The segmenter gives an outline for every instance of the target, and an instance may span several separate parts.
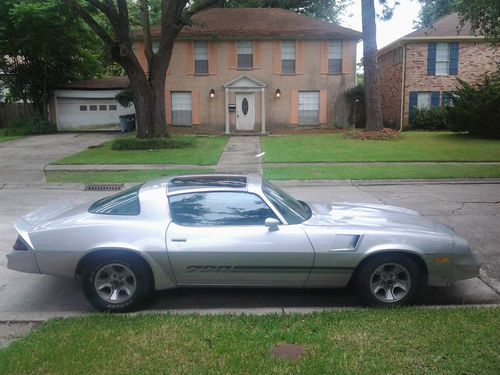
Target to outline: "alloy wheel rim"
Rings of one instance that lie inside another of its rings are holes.
[[[98,270],[95,277],[94,286],[96,291],[100,298],[101,298],[107,302],[115,304],[123,303],[130,299],[136,290],[136,278],[133,272],[129,268],[122,264],[117,263],[113,263],[104,266]]]
[[[396,263],[386,263],[379,266],[372,274],[370,278],[370,289],[375,298],[384,303],[394,303],[403,299],[409,292],[411,285],[411,279],[410,274],[405,267]]]

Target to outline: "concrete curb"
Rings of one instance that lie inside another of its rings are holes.
[[[337,312],[361,310],[370,310],[366,307],[347,307],[298,307],[252,308],[217,308],[195,309],[178,309],[152,310],[121,314],[116,314],[119,316],[132,317],[146,315],[165,315],[169,314],[178,315],[254,315],[258,316],[276,314],[294,314],[307,315],[322,312]],[[60,311],[58,312],[16,313],[0,313],[0,323],[22,323],[45,322],[51,319],[63,319],[96,315],[105,315],[105,313],[91,312],[68,312]],[[500,304],[473,304],[469,305],[442,305],[420,306],[412,306],[411,308],[426,310],[449,309],[467,308],[468,309],[491,308],[500,308]]]
[[[272,181],[282,186],[294,187],[299,186],[303,187],[306,186],[377,186],[400,185],[443,185],[450,184],[454,185],[459,184],[500,184],[500,179],[485,179],[437,179],[433,180],[425,179],[408,179],[372,180],[274,180]]]
[[[102,172],[119,171],[132,171],[155,170],[161,171],[183,169],[214,169],[216,165],[197,165],[153,164],[114,164],[92,165],[53,165],[49,164],[43,168],[44,173],[49,172],[97,172],[104,171]]]

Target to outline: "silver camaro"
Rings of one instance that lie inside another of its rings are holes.
[[[448,286],[455,281],[478,276],[479,268],[466,240],[457,235],[451,228],[420,216],[417,212],[403,208],[372,204],[332,203],[313,203],[298,201],[279,188],[257,176],[235,175],[191,175],[155,180],[89,204],[58,203],[42,208],[19,219],[14,225],[19,235],[12,251],[8,255],[8,268],[22,272],[37,273],[81,279],[85,296],[93,306],[100,310],[121,312],[135,308],[155,290],[191,286],[344,287],[352,280],[364,302],[371,306],[396,306],[410,302],[418,288],[423,285]]]

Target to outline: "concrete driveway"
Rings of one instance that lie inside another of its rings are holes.
[[[12,141],[0,143],[0,186],[7,183],[14,184],[36,185],[44,182],[43,167],[53,161],[86,149],[92,145],[97,145],[116,137],[120,133],[58,133],[56,134],[44,135],[27,137]]]
[[[479,259],[484,263],[489,279],[494,281],[500,279],[499,265],[500,221],[499,216],[500,184],[394,185],[386,186],[311,186],[305,185],[284,187],[298,198],[306,200],[381,202],[415,209],[427,216],[453,226],[470,241]],[[11,247],[16,237],[11,223],[19,216],[51,201],[59,199],[68,199],[80,202],[96,199],[104,194],[62,188],[38,187],[15,188],[7,185],[0,192],[0,319],[49,317],[91,311],[91,307],[85,300],[77,282],[48,276],[24,274],[7,270],[5,254]],[[155,309],[170,309],[178,311],[196,311],[222,308],[226,311],[239,311],[250,308],[252,312],[283,311],[299,311],[304,308],[319,308],[341,306],[359,306],[359,300],[351,289],[330,290],[238,289],[206,289],[192,288],[160,292],[148,308]],[[424,305],[500,303],[500,295],[478,278],[460,282],[451,288],[428,288],[421,291],[416,303]]]

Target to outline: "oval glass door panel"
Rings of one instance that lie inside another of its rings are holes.
[[[249,108],[249,104],[247,98],[243,98],[242,103],[242,109],[243,115],[247,115]]]

